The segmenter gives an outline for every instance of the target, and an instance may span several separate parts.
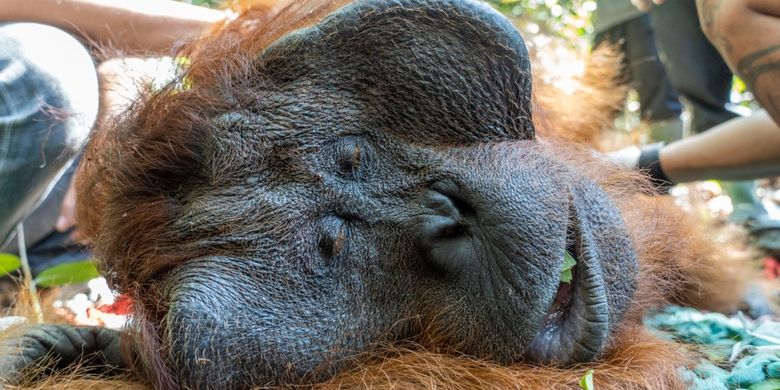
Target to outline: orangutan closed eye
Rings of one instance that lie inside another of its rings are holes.
[[[103,351],[100,362],[131,367],[134,376],[158,388],[240,388],[293,385],[448,388],[503,387],[542,388],[574,386],[586,367],[597,367],[599,388],[659,388],[681,386],[675,368],[687,362],[685,353],[642,332],[642,310],[684,290],[690,259],[707,259],[700,248],[671,241],[689,228],[668,203],[641,194],[642,179],[625,174],[570,145],[537,139],[532,113],[531,70],[526,44],[510,23],[488,6],[473,0],[358,0],[341,8],[300,3],[287,9],[270,25],[260,26],[244,17],[189,48],[190,64],[177,81],[145,98],[115,127],[106,129],[92,141],[79,176],[80,221],[114,287],[134,300],[134,320],[125,333],[126,356],[118,357],[118,333],[57,325],[31,330],[36,344],[15,360],[14,371],[52,351],[67,363],[90,351]],[[560,279],[566,252],[574,260],[570,280]]]

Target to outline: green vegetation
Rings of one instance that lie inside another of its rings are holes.
[[[53,287],[73,284],[84,283],[99,276],[99,274],[92,260],[84,260],[80,261],[67,263],[52,267],[43,271],[31,281],[37,286],[42,287]],[[12,273],[18,270],[22,265],[21,259],[13,254],[5,253],[0,253],[0,276],[4,276]]]
[[[74,284],[84,283],[99,276],[99,274],[92,260],[82,260],[84,261],[71,262],[58,265],[42,271],[33,281],[38,287],[51,287]]]
[[[590,36],[593,32],[590,15],[592,11],[596,9],[596,2],[591,0],[488,0],[490,4],[513,20],[520,30],[532,34],[541,34],[563,38],[586,44],[590,41]]]
[[[21,262],[20,258],[14,255],[6,253],[0,253],[0,276],[8,274],[20,268],[21,266]]]
[[[592,376],[593,376],[593,370],[588,370],[583,376],[580,381],[580,388],[583,390],[595,390],[595,389]]]
[[[190,4],[207,7],[210,8],[219,8],[220,5],[224,3],[224,1],[220,0],[177,0],[179,1]]]
[[[564,260],[561,272],[560,273],[560,283],[571,283],[573,277],[572,272],[573,267],[576,265],[576,261],[572,255],[566,250],[564,252]]]

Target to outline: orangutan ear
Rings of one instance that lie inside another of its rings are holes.
[[[261,66],[277,96],[271,100],[296,102],[296,109],[306,112],[308,117],[321,117],[321,124],[329,119],[338,123],[336,132],[367,131],[392,132],[392,136],[424,144],[461,143],[535,138],[531,117],[531,74],[528,53],[523,39],[508,20],[484,3],[471,0],[358,0],[333,13],[314,26],[287,34],[263,51],[259,58]]]

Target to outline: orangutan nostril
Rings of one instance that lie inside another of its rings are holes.
[[[421,203],[426,209],[423,215],[418,218],[415,228],[415,241],[420,254],[427,263],[442,271],[456,272],[469,263],[473,253],[471,241],[471,228],[470,218],[474,213],[474,209],[464,202],[437,190],[431,189],[424,194]]]
[[[436,234],[435,239],[451,239],[459,237],[468,233],[466,221],[461,219],[452,225],[445,226]]]
[[[462,217],[472,217],[476,215],[476,210],[466,201],[462,197],[462,190],[456,183],[450,180],[444,180],[436,183],[431,186],[431,190],[438,193],[447,199],[457,210]]]

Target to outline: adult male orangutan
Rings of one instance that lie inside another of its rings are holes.
[[[727,306],[736,291],[706,290],[723,282],[706,264],[713,257],[694,237],[695,231],[668,202],[647,196],[647,182],[552,136],[540,140],[535,134],[559,132],[557,118],[532,105],[530,58],[523,40],[506,18],[476,0],[359,0],[347,5],[324,2],[296,2],[267,24],[243,16],[182,51],[187,64],[178,79],[137,102],[128,114],[93,138],[79,171],[79,221],[113,287],[134,301],[132,324],[121,334],[105,329],[59,325],[31,325],[20,330],[3,365],[9,382],[41,378],[39,365],[49,365],[48,377],[77,361],[86,372],[125,370],[123,377],[63,376],[58,386],[102,385],[129,388],[241,388],[302,385],[320,388],[574,388],[585,371],[592,368],[598,389],[681,388],[676,369],[691,361],[687,351],[645,333],[640,319],[646,309],[671,299]],[[561,279],[566,252],[576,261],[570,280]]]

